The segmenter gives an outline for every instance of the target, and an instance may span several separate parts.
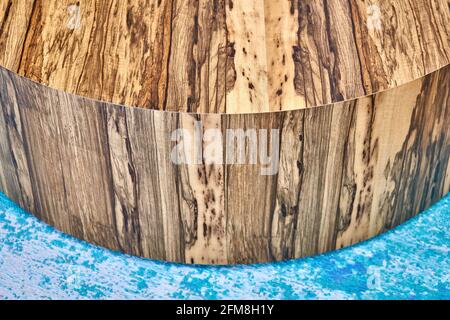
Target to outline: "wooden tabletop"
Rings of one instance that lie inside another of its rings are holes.
[[[78,1],[0,0],[0,65],[40,83],[72,93],[107,102],[152,109],[201,113],[250,113],[298,109],[322,105],[363,96],[398,86],[419,78],[448,64],[450,60],[450,4],[448,0],[332,0],[214,0],[151,0],[117,1],[85,0]]]

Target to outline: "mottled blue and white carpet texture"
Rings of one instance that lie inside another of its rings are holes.
[[[317,257],[282,263],[248,266],[224,267],[206,267],[186,266],[156,262],[124,255],[96,247],[63,234],[44,224],[19,208],[0,193],[0,299],[450,299],[450,226],[450,196],[428,211],[404,225],[380,237],[344,250]]]

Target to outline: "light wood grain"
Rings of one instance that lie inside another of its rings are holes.
[[[0,0],[0,65],[38,82],[68,92],[112,103],[145,108],[200,113],[254,113],[305,108],[352,99],[398,86],[419,78],[450,63],[450,12],[447,0],[399,0],[393,1],[369,0],[247,0],[243,1],[227,0],[152,0],[118,1],[84,0],[78,1]],[[74,20],[74,7],[79,9],[79,25]]]

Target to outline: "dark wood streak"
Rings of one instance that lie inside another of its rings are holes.
[[[119,236],[118,242],[122,251],[132,252],[138,255],[142,255],[141,233],[140,228],[139,214],[137,202],[138,185],[136,172],[133,161],[133,156],[129,139],[128,127],[125,108],[106,108],[105,117],[104,121],[106,125],[109,157],[110,161],[108,166],[111,170],[110,175],[112,179],[109,183],[112,189],[112,206],[114,210],[113,222],[116,229],[115,233]],[[136,246],[136,248],[130,248],[129,245]]]
[[[9,16],[10,10],[12,5],[12,1],[10,0],[9,0],[6,5],[6,9],[3,12],[2,19],[1,17],[0,24],[0,35],[3,33],[5,24]]]
[[[447,119],[450,115],[450,106],[448,100],[448,94],[450,87],[450,78],[448,74],[443,73],[439,77],[427,79],[423,84],[423,89],[417,100],[416,107],[413,111],[411,125],[404,143],[393,164],[397,185],[397,190],[405,190],[401,199],[396,205],[395,214],[389,217],[386,226],[386,230],[409,219],[411,215],[404,216],[399,213],[405,207],[408,213],[425,210],[428,203],[437,201],[443,191],[441,181],[442,172],[446,172],[449,164],[447,156],[450,151],[450,128],[443,119]],[[426,93],[434,90],[442,90],[443,94],[436,96],[427,96]],[[439,107],[428,110],[419,106],[435,104]],[[422,193],[427,196],[418,197]]]

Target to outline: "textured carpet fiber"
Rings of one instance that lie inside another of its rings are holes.
[[[347,249],[317,257],[282,263],[248,266],[224,267],[205,267],[185,266],[156,262],[124,255],[93,246],[63,234],[44,224],[20,209],[0,193],[0,299],[220,299],[450,299],[450,196],[428,211],[404,225],[380,237]]]

